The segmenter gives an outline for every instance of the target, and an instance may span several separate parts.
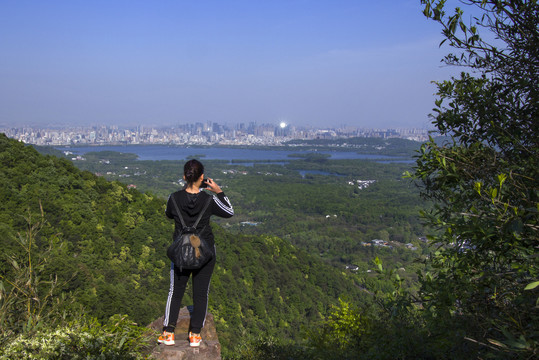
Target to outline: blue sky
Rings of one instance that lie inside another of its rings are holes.
[[[443,67],[439,60],[451,49],[438,46],[442,39],[439,25],[424,18],[419,0],[145,0],[63,0],[3,0],[0,5],[0,126],[63,124],[89,125],[102,124],[161,126],[208,121],[233,124],[240,122],[275,123],[282,121],[299,126],[334,127],[343,125],[371,128],[402,127],[430,127],[428,115],[433,107],[435,87],[430,81],[446,79],[455,69]]]

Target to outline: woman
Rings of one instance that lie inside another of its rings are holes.
[[[188,183],[183,189],[170,195],[167,203],[166,216],[175,220],[175,228],[174,235],[178,234],[182,228],[176,209],[172,201],[174,199],[187,226],[193,225],[202,210],[211,196],[212,200],[196,228],[203,229],[200,236],[206,240],[213,253],[212,259],[200,268],[195,270],[180,269],[172,264],[170,272],[170,287],[167,301],[162,334],[157,341],[166,345],[174,345],[174,331],[182,299],[189,277],[193,276],[193,311],[191,318],[189,337],[190,346],[197,347],[201,344],[200,332],[204,324],[207,309],[210,280],[216,261],[216,257],[214,237],[209,223],[211,215],[227,218],[233,216],[234,212],[229,200],[219,186],[211,178],[204,179],[204,166],[198,161],[193,159],[185,163],[183,179]],[[214,193],[214,196],[200,190],[202,186]]]

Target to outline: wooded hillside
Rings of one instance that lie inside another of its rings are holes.
[[[165,200],[148,193],[142,193],[117,182],[110,182],[87,171],[80,171],[68,161],[51,156],[42,156],[33,148],[0,135],[0,207],[2,256],[22,257],[22,253],[17,243],[18,236],[43,214],[45,223],[35,243],[35,247],[44,249],[52,243],[52,252],[43,275],[56,275],[65,286],[57,289],[57,294],[67,291],[71,293],[76,305],[82,305],[86,312],[100,319],[105,319],[114,314],[127,314],[138,323],[143,325],[160,316],[163,311],[167,293],[169,263],[164,251],[170,242],[173,225],[164,215]],[[242,333],[254,337],[261,333],[297,337],[302,327],[322,318],[341,295],[360,302],[369,297],[350,277],[279,238],[265,235],[234,235],[214,224],[218,249],[218,265],[213,276],[209,310],[214,314],[223,344]],[[15,274],[8,261],[1,261],[0,268],[2,278],[8,279]]]

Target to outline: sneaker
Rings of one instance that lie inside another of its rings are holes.
[[[158,343],[168,345],[175,345],[174,334],[173,332],[168,332],[164,331],[162,335],[160,335],[158,339]]]
[[[201,341],[201,337],[200,334],[194,334],[190,332],[189,333],[189,338],[190,346],[192,347],[196,347],[200,346]]]

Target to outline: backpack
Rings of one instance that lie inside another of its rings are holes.
[[[174,265],[181,270],[186,269],[191,270],[200,268],[210,260],[213,256],[211,249],[208,247],[207,242],[204,238],[201,238],[199,234],[203,232],[205,225],[199,232],[196,227],[212,200],[211,195],[195,222],[192,226],[186,226],[186,225],[179,209],[173,197],[171,197],[172,201],[182,225],[182,228],[179,234],[175,236],[174,241],[167,249],[167,255]]]

